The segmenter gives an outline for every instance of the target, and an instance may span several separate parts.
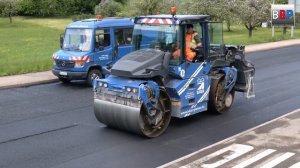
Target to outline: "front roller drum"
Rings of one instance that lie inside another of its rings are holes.
[[[138,108],[133,107],[114,103],[97,99],[94,100],[94,110],[96,118],[102,123],[108,126],[116,128],[143,135],[150,138],[156,137],[160,135],[165,131],[169,124],[171,118],[170,105],[168,99],[160,98],[158,102],[158,108],[156,111],[156,115],[149,117],[143,105]],[[155,123],[148,121],[152,117],[158,117]]]

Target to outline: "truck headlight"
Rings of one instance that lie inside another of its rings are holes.
[[[129,87],[127,87],[126,90],[127,92],[131,92],[131,88]]]
[[[138,93],[138,88],[126,87],[126,90],[127,92]]]
[[[138,93],[138,89],[137,88],[133,88],[132,91],[134,93]]]
[[[98,82],[98,86],[100,87],[104,87],[107,88],[108,86],[108,84],[104,82]]]

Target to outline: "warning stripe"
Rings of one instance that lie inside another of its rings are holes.
[[[57,55],[52,55],[52,59],[54,59],[54,60],[59,58],[59,56]]]
[[[81,61],[90,62],[90,57],[88,56],[81,56],[83,57],[77,56],[71,56],[70,55],[69,60],[76,61]]]
[[[157,24],[172,24],[173,19],[168,19],[154,18],[144,18],[142,19],[141,19],[140,23]]]

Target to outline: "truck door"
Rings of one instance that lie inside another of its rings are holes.
[[[133,28],[116,28],[114,31],[114,39],[113,56],[113,62],[117,61],[119,59],[125,55],[131,52],[132,50],[132,36]]]
[[[111,41],[110,29],[98,29],[96,30],[95,31],[95,35],[94,52],[95,50],[94,59],[94,64],[100,65],[104,66],[105,65],[112,60],[112,50],[113,52]]]

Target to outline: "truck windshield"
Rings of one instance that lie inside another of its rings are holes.
[[[89,51],[91,47],[92,42],[92,29],[73,28],[72,29],[68,29],[66,30],[63,45],[63,50],[74,51]]]
[[[178,30],[179,28],[177,24],[177,26],[169,25],[152,25],[140,24],[136,24],[134,28],[133,35],[133,46],[135,50],[138,50],[144,48],[151,48],[158,49],[165,52],[172,52],[179,47],[181,42],[178,40],[180,40]]]

